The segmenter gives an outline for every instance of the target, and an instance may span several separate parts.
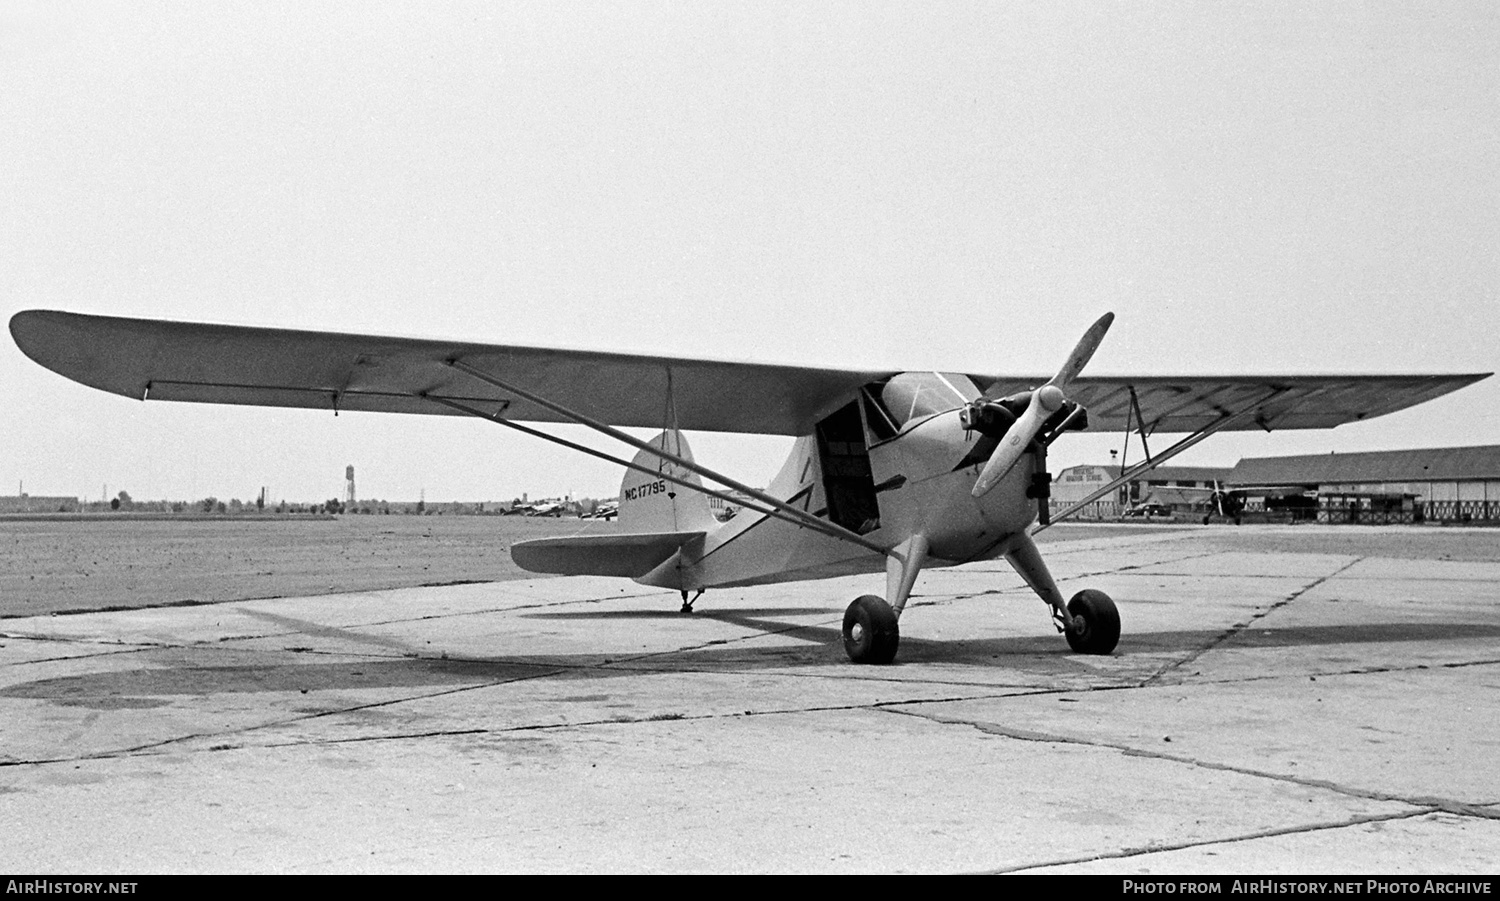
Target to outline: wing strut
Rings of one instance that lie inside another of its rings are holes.
[[[1040,525],[1030,534],[1036,534],[1051,525],[1076,513],[1088,505],[1141,475],[1154,469],[1215,433],[1241,420],[1287,390],[1286,388],[1278,388],[1231,413],[1226,412],[1217,420],[1182,439],[1154,457],[1150,456],[1143,462],[1122,471],[1119,477],[1092,492],[1083,499],[1052,515],[1048,523]]]
[[[773,509],[767,509],[723,492],[697,485],[667,472],[646,467],[506,419],[497,414],[492,414],[443,396],[428,394],[420,394],[424,399],[474,416],[615,464],[692,489],[732,504],[800,526],[806,525],[801,521],[788,516]]]
[[[708,479],[744,494],[793,517],[797,523],[886,556],[892,556],[893,552],[829,521],[814,516],[764,492],[727,477],[697,463],[640,440],[602,422],[503,381],[454,357],[447,361],[447,365],[480,380],[531,401],[567,419],[664,459]],[[697,490],[704,489],[687,484]]]
[[[1147,431],[1143,416],[1140,409],[1138,398],[1134,385],[1129,385],[1129,392],[1131,401],[1138,427],[1137,431],[1139,435],[1147,463],[1151,463],[1152,458],[1147,441]],[[1128,446],[1128,432],[1126,437]],[[1124,461],[1122,457],[1122,466]]]

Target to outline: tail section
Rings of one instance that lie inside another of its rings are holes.
[[[719,525],[710,509],[707,495],[653,474],[664,473],[696,485],[703,484],[697,475],[644,449],[635,456],[634,463],[653,471],[651,475],[634,470],[627,470],[620,490],[618,520],[623,531],[630,532],[666,532],[711,531]],[[679,431],[661,432],[649,443],[654,446],[687,460],[693,459],[687,443]]]

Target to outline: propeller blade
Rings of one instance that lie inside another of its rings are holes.
[[[1063,366],[1046,384],[1032,392],[1027,408],[1005,434],[978,478],[971,493],[976,500],[986,494],[1013,469],[1049,417],[1061,408],[1066,399],[1065,389],[1079,374],[1098,348],[1114,319],[1111,311],[1099,318],[1084,334]]]
[[[1067,387],[1079,374],[1095,353],[1115,318],[1113,312],[1107,312],[1088,329],[1079,341],[1065,364],[1048,383],[1066,391]]]
[[[1096,351],[1115,318],[1111,311],[1101,317],[1087,330],[1073,350],[1064,366],[1046,383],[1065,389],[1081,371]],[[983,398],[996,400],[1003,385],[1008,384],[1007,380],[1001,379],[984,391]]]

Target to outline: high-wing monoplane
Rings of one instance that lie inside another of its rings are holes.
[[[619,576],[681,592],[684,611],[707,589],[885,571],[885,594],[855,598],[843,617],[843,644],[852,661],[890,663],[898,651],[900,618],[920,570],[1003,556],[1050,609],[1053,622],[1076,652],[1108,655],[1120,640],[1119,610],[1105,593],[1087,588],[1066,599],[1047,569],[1032,535],[1221,430],[1328,428],[1393,412],[1466,386],[1488,375],[1082,376],[1082,371],[1112,324],[1112,313],[1092,324],[1055,375],[1007,376],[929,371],[861,371],[119,318],[30,310],[14,315],[9,326],[16,343],[32,360],[86,385],[135,399],[473,416],[613,462],[627,469],[619,499],[620,532],[525,541],[512,547],[514,561],[533,572]],[[1071,506],[1049,516],[1046,451],[1062,434],[1087,429],[1183,436]],[[796,436],[790,457],[768,487],[757,490],[694,460],[683,431],[718,431]],[[637,449],[629,461],[588,448],[527,424],[560,422],[587,426]],[[741,509],[722,524],[710,512],[710,497]],[[660,430],[651,441],[629,434],[624,427]]]

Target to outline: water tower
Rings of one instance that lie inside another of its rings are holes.
[[[356,495],[354,469],[353,464],[346,466],[346,490],[345,503],[352,506],[356,500]]]

